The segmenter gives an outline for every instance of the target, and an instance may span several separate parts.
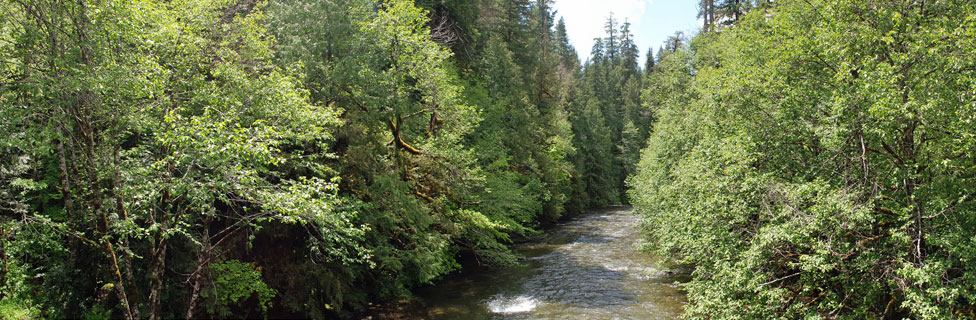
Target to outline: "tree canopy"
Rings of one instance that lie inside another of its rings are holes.
[[[515,239],[535,236],[541,226],[598,205],[622,202],[622,172],[611,167],[634,154],[637,128],[631,122],[625,149],[619,136],[606,128],[624,114],[622,107],[600,104],[636,101],[638,88],[599,101],[580,80],[582,69],[562,21],[554,21],[551,1],[434,1],[308,0],[286,1],[219,0],[153,1],[86,0],[69,2],[2,0],[0,6],[0,128],[0,259],[0,311],[31,317],[195,318],[272,316],[339,317],[375,301],[409,295],[409,290],[458,269],[465,256],[491,266],[517,263],[508,245]],[[608,63],[605,77],[637,74],[635,46],[627,27],[612,23],[609,37],[624,57]],[[603,183],[579,190],[577,182],[591,180]],[[598,189],[604,194],[593,198],[576,195]],[[600,134],[578,140],[577,130]]]
[[[646,219],[645,228],[652,248],[696,267],[689,289],[689,318],[829,318],[940,319],[973,317],[972,247],[973,221],[971,140],[974,100],[973,18],[976,8],[969,2],[777,1],[726,21],[731,26],[700,34],[658,63],[643,96],[658,117],[629,193]]]
[[[976,317],[976,201],[976,152],[976,4],[970,1],[699,0],[702,29],[693,35],[678,32],[641,58],[632,23],[609,15],[585,62],[570,43],[565,20],[556,18],[552,0],[97,0],[51,1],[0,0],[0,277],[0,316],[7,318],[349,318],[376,302],[398,299],[467,265],[510,266],[522,263],[511,245],[540,236],[545,227],[599,206],[632,204],[643,219],[644,247],[692,269],[685,317],[709,319],[951,319]]]

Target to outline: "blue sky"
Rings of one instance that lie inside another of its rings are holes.
[[[676,31],[684,31],[686,35],[695,32],[699,26],[697,15],[697,0],[555,0],[554,7],[557,11],[557,16],[565,19],[570,40],[580,55],[580,59],[585,61],[589,54],[595,38],[605,36],[603,28],[607,16],[612,12],[617,19],[621,21],[628,20],[632,26],[632,31],[635,35],[635,41],[640,48],[642,63],[644,54],[648,47],[653,47],[656,54],[658,48],[668,36],[672,35]]]

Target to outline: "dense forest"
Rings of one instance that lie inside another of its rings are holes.
[[[649,135],[650,112],[639,107],[642,72],[629,24],[609,18],[606,38],[583,67],[561,21],[555,21],[550,1],[409,1],[331,0],[43,1],[3,0],[0,7],[0,163],[2,230],[0,314],[28,317],[199,318],[272,316],[333,317],[364,307],[367,303],[408,295],[410,289],[458,269],[462,258],[493,266],[518,263],[508,244],[539,233],[540,227],[592,207],[624,203],[624,177],[634,170],[641,142]]]
[[[678,33],[642,57],[629,22],[607,16],[603,32],[582,62],[550,0],[0,0],[0,316],[12,318],[339,318],[353,316],[369,305],[402,297],[467,265],[508,266],[521,263],[511,244],[540,235],[546,226],[607,205],[632,204],[643,219],[644,248],[694,269],[686,289],[688,318],[753,319],[837,318],[928,319],[976,317],[976,152],[976,36],[976,3],[966,0],[699,0],[700,31],[693,35]]]
[[[695,267],[689,289],[688,318],[753,319],[955,319],[976,317],[976,201],[976,179],[976,3],[969,1],[842,1],[788,0],[765,2],[704,0],[700,6],[707,28],[662,61],[646,80],[643,97],[656,120],[634,177],[629,180],[631,198],[644,218],[649,247]]]

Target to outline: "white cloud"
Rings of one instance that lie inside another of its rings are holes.
[[[555,0],[554,7],[557,11],[557,17],[564,17],[571,43],[573,44],[582,59],[586,59],[590,52],[595,38],[605,37],[604,25],[608,16],[612,13],[621,24],[626,20],[631,23],[631,32],[636,33],[640,28],[641,18],[652,0]]]

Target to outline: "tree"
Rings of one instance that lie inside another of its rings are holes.
[[[653,52],[653,48],[649,47],[646,53],[645,62],[644,66],[645,76],[649,76],[654,70],[655,64],[655,58]]]
[[[614,17],[612,12],[607,18],[604,27],[606,37],[604,41],[604,53],[609,61],[616,61],[620,48],[620,40],[617,34],[618,30],[618,21]]]
[[[803,318],[807,317],[936,319],[966,317],[973,309],[969,243],[953,240],[972,236],[975,226],[969,217],[976,207],[969,197],[972,156],[957,151],[973,137],[969,118],[956,116],[972,109],[973,58],[961,53],[973,50],[971,21],[967,20],[976,10],[972,3],[962,1],[922,7],[893,3],[869,3],[857,1],[778,1],[767,9],[754,9],[719,34],[700,34],[688,45],[660,61],[645,93],[646,103],[656,110],[655,130],[641,156],[637,177],[630,180],[631,198],[646,219],[647,235],[661,252],[696,266],[689,288],[689,318]]]
[[[228,0],[125,1],[121,0],[45,1],[0,0],[0,149],[0,309],[25,318],[254,318],[257,314],[317,318],[348,317],[372,302],[409,295],[410,290],[458,269],[464,255],[484,264],[506,265],[518,262],[509,245],[514,238],[535,236],[538,227],[596,206],[623,203],[623,180],[633,172],[636,151],[647,135],[651,112],[640,105],[642,78],[630,23],[608,19],[607,37],[600,39],[584,69],[561,21],[554,23],[553,1],[327,0],[270,1]]]
[[[622,60],[621,64],[625,70],[639,72],[640,68],[639,63],[638,65],[639,49],[634,40],[634,36],[630,30],[630,23],[626,21],[621,25],[620,32],[620,53]]]
[[[702,28],[705,32],[709,32],[713,30],[715,23],[715,0],[699,0],[698,7],[698,18],[703,19]]]
[[[4,260],[17,266],[18,300],[37,307],[39,318],[82,315],[135,318],[147,311],[150,318],[199,315],[198,302],[205,298],[217,305],[234,301],[214,301],[212,292],[229,289],[225,286],[202,286],[210,279],[213,262],[237,255],[263,227],[302,226],[308,231],[300,238],[320,254],[317,259],[328,261],[364,261],[368,253],[360,245],[363,229],[348,223],[354,212],[337,212],[336,178],[324,163],[328,155],[319,148],[333,139],[329,131],[339,125],[335,109],[310,103],[297,78],[269,63],[271,49],[259,7],[241,7],[222,2],[178,2],[161,4],[123,1],[32,2],[0,2],[4,16],[14,17],[0,27],[14,44],[0,50],[3,79],[18,79],[16,84],[0,88],[0,119],[22,119],[3,127],[5,154],[36,169],[19,172],[19,188],[32,188],[18,200],[27,205],[15,221],[5,220],[18,231],[4,241]],[[260,287],[261,278],[250,278],[249,287]],[[189,288],[164,283],[189,283]],[[267,263],[253,256],[253,264]]]
[[[574,66],[579,64],[578,56],[575,49],[569,41],[564,20],[562,16],[556,24],[555,37],[557,54],[562,58],[562,65],[567,66]]]
[[[574,197],[582,202],[578,205],[584,207],[624,203],[626,199],[624,182],[633,171],[637,153],[648,133],[650,121],[650,113],[642,108],[640,100],[642,81],[641,71],[638,62],[639,51],[633,39],[628,21],[618,26],[611,15],[606,25],[607,36],[596,40],[591,52],[591,57],[584,66],[578,85],[579,99],[569,107],[577,152],[575,162],[582,179],[576,181],[577,186]],[[607,150],[602,144],[594,147],[593,143],[606,143],[612,144]],[[612,50],[607,43],[614,43]]]
[[[404,1],[384,2],[375,13],[367,0],[344,8],[329,1],[310,1],[280,8],[279,37],[282,42],[284,66],[301,61],[315,101],[347,106],[335,153],[341,155],[339,167],[344,183],[339,189],[364,213],[357,222],[371,226],[366,243],[375,253],[376,267],[350,265],[339,268],[354,274],[343,279],[356,282],[342,295],[353,296],[357,287],[378,288],[367,292],[373,300],[405,295],[410,288],[430,281],[457,268],[456,253],[472,253],[481,261],[492,264],[511,264],[516,260],[505,244],[512,236],[523,236],[541,221],[557,220],[565,212],[564,203],[568,200],[570,168],[565,155],[573,150],[563,123],[556,72],[561,61],[552,34],[552,18],[547,2],[488,2],[483,9],[499,14],[480,15],[477,21],[458,21],[476,28],[464,60],[452,60],[449,52],[430,39],[425,12]],[[450,8],[430,3],[432,11],[459,18]],[[312,23],[324,18],[318,12],[329,12],[325,19],[334,23]]]
[[[683,32],[679,31],[674,33],[674,35],[668,37],[668,38],[665,42],[663,49],[667,54],[671,54],[677,52],[682,46],[683,42],[685,42],[685,37]],[[660,52],[659,54],[659,59],[662,59]]]
[[[709,8],[712,17],[710,21],[715,25],[715,16],[718,15],[718,22],[724,25],[733,25],[740,21],[740,19],[749,9],[751,5],[751,0],[720,0],[716,3],[710,3]]]

